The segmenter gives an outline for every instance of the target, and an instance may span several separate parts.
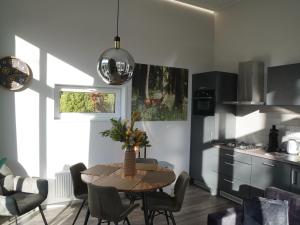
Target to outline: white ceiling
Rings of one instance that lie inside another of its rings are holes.
[[[176,0],[179,1],[190,4],[201,7],[208,9],[214,10],[216,11],[220,10],[237,3],[243,0]]]

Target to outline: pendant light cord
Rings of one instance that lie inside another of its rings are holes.
[[[119,0],[117,2],[117,36],[120,36],[118,35],[119,23]]]

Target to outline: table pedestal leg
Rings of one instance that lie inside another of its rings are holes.
[[[149,225],[149,216],[148,209],[147,196],[145,195],[148,195],[144,192],[142,193],[143,201],[143,209],[144,213],[145,225]]]

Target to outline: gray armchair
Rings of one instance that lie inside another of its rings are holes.
[[[45,225],[48,225],[41,207],[41,203],[47,198],[48,192],[48,181],[43,179],[27,177],[14,176],[11,170],[4,164],[0,169],[0,216],[13,216],[17,217],[26,213],[38,207],[42,216]]]
[[[268,187],[265,192],[265,197],[269,199],[287,200],[289,205],[289,224],[292,225],[299,225],[300,223],[300,195],[296,194],[286,191],[273,187]],[[231,208],[222,211],[216,212],[208,215],[208,220],[207,224],[210,225],[243,225],[243,215],[244,211],[242,206],[237,206],[239,207]]]

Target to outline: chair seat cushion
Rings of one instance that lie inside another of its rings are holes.
[[[174,211],[175,205],[175,199],[166,193],[164,192],[152,192],[147,195],[147,196],[149,208],[151,210],[165,210]]]
[[[9,196],[13,198],[16,200],[16,201],[19,212],[19,215],[23,214],[35,208],[41,204],[45,199],[42,195],[38,194],[34,194],[21,192],[17,192]]]

